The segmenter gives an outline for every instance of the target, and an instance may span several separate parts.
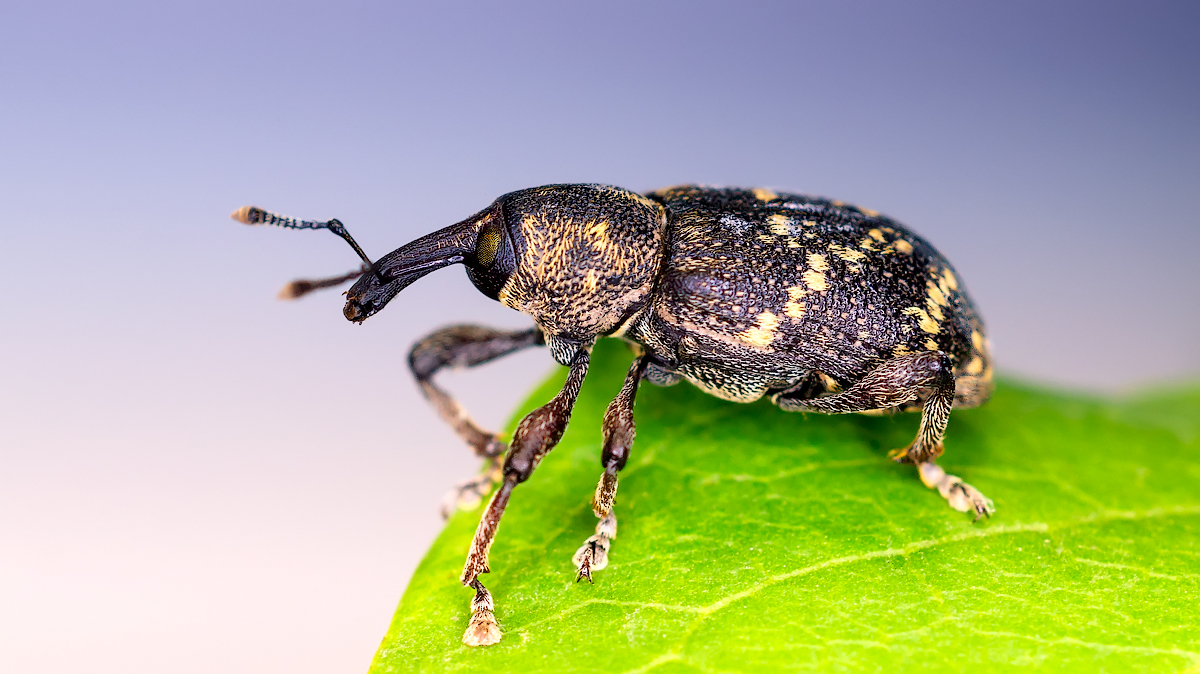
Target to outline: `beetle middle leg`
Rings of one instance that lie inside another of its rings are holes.
[[[592,583],[592,571],[605,569],[612,539],[616,538],[617,522],[613,506],[618,483],[617,474],[625,465],[635,437],[635,425],[632,411],[638,385],[647,368],[648,358],[642,354],[631,365],[621,390],[607,408],[602,423],[603,448],[601,460],[604,471],[597,486],[593,501],[593,512],[599,520],[593,535],[589,537],[572,557],[577,569],[577,581],[585,578]]]
[[[478,457],[490,459],[486,469],[480,474],[458,484],[444,497],[441,510],[443,517],[448,517],[457,509],[475,507],[501,477],[501,456],[508,447],[493,434],[480,429],[458,402],[433,381],[433,376],[443,368],[471,367],[491,361],[521,349],[545,343],[543,334],[536,328],[520,331],[505,331],[473,325],[455,325],[436,331],[417,342],[409,352],[409,366],[423,393],[440,415],[471,448]]]
[[[495,537],[500,520],[516,485],[527,480],[545,455],[558,443],[567,425],[590,361],[589,348],[579,348],[571,359],[566,381],[558,394],[546,404],[531,412],[520,421],[514,433],[511,447],[504,460],[502,471],[502,481],[483,514],[471,544],[460,580],[465,585],[477,590],[472,605],[472,616],[462,641],[469,646],[491,645],[499,641],[501,634],[495,618],[492,597],[480,581],[479,575],[491,571],[488,562],[488,552]]]
[[[946,474],[934,461],[942,454],[944,433],[954,401],[955,385],[952,362],[943,351],[927,351],[894,358],[883,363],[845,391],[822,397],[803,397],[808,391],[784,391],[773,396],[773,401],[783,409],[791,411],[811,411],[835,414],[904,407],[909,403],[923,398],[921,420],[916,438],[908,447],[889,453],[895,461],[917,465],[922,480],[928,487],[937,489],[953,508],[961,512],[974,511],[975,517],[990,516],[995,509],[991,500],[956,476]]]

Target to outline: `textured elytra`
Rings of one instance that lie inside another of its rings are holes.
[[[1067,671],[1184,671],[1200,662],[1200,481],[1200,388],[1116,401],[1053,393],[1003,382],[989,406],[954,413],[945,467],[996,496],[1001,515],[973,526],[912,477],[913,468],[888,463],[883,453],[911,437],[919,417],[805,416],[784,413],[763,401],[750,405],[728,404],[688,387],[642,389],[637,403],[638,439],[617,494],[621,532],[595,585],[576,583],[572,556],[596,523],[591,507],[603,409],[620,388],[629,356],[624,348],[608,339],[598,345],[571,427],[509,509],[494,548],[491,579],[505,640],[487,649],[469,649],[458,642],[469,618],[456,579],[479,511],[460,513],[451,521],[411,581],[371,671],[589,671],[990,671],[1019,669]],[[529,398],[521,412],[542,403],[558,390],[561,374]]]
[[[668,209],[671,237],[665,266],[651,305],[627,332],[628,339],[650,346],[652,352],[674,370],[714,395],[746,403],[769,390],[791,387],[812,371],[832,379],[841,388],[846,388],[889,359],[925,351],[945,351],[954,366],[957,406],[970,407],[987,399],[992,371],[982,321],[949,262],[923,239],[896,222],[877,213],[824,199],[760,190],[683,186],[650,193]]]

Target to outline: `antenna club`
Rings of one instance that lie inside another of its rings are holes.
[[[233,213],[229,216],[235,220],[244,224],[251,225],[255,225],[263,223],[266,218],[266,212],[262,209],[255,206],[244,206]]]
[[[311,292],[317,288],[315,283],[305,280],[298,280],[290,283],[283,287],[277,295],[278,299],[285,300],[292,300],[297,299]]]

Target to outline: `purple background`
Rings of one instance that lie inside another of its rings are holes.
[[[358,672],[366,669],[411,571],[438,530],[438,498],[478,465],[422,401],[403,364],[410,342],[448,321],[524,326],[528,320],[478,295],[458,268],[423,279],[361,328],[344,321],[336,291],[291,304],[272,297],[292,277],[341,273],[355,266],[353,252],[329,234],[245,228],[227,214],[247,202],[307,218],[340,217],[372,256],[477,211],[505,191],[551,182],[604,182],[642,190],[683,182],[773,187],[839,198],[888,213],[928,237],[953,261],[984,311],[1002,371],[1067,386],[1113,391],[1200,372],[1200,214],[1200,11],[1194,3],[619,3],[405,6],[387,2],[323,7],[307,3],[9,3],[0,8],[0,464],[0,670],[7,672]],[[532,352],[475,372],[446,377],[476,417],[494,427],[551,365],[546,352]]]

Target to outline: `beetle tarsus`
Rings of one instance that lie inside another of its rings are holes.
[[[573,556],[572,560],[577,568],[576,582],[584,578],[593,583],[592,572],[602,570],[607,566],[609,552],[612,540],[616,538],[617,523],[615,514],[611,511],[598,522],[594,534],[588,538]]]
[[[974,522],[984,517],[990,517],[995,511],[994,503],[977,489],[964,481],[958,476],[946,473],[942,468],[932,461],[918,463],[920,478],[927,487],[936,489],[952,508],[960,512],[974,512]]]
[[[591,572],[592,570],[592,559],[594,555],[594,544],[590,542],[585,544],[576,554],[575,558],[578,566],[576,578],[576,584],[581,580],[586,579],[590,585],[594,583]]]
[[[492,645],[500,641],[502,633],[495,618],[493,601],[490,593],[476,578],[470,585],[477,590],[471,605],[472,615],[463,637],[463,643],[471,647]]]

